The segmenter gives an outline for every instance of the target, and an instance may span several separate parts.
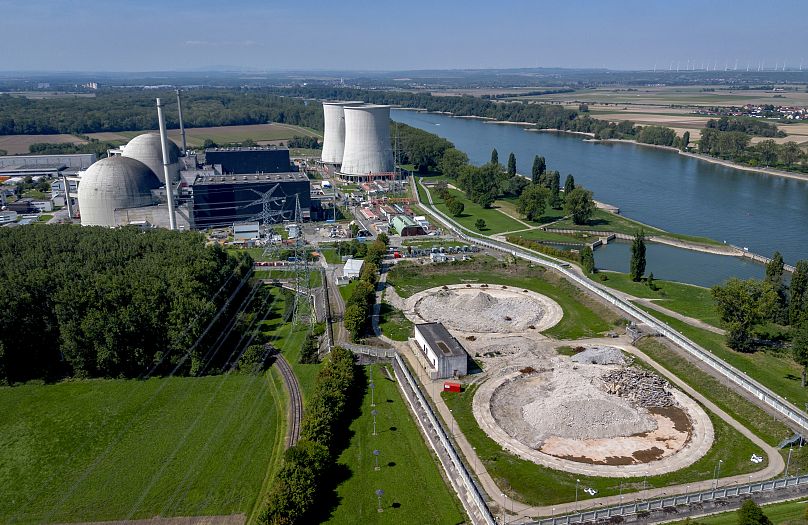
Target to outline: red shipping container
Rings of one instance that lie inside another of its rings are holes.
[[[462,387],[460,383],[459,382],[445,381],[443,387],[444,391],[453,392],[460,392],[462,391]]]

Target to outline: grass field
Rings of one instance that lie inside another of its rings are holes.
[[[764,468],[765,464],[755,465],[748,460],[754,452],[761,453],[755,445],[719,418],[708,412],[715,430],[715,443],[705,456],[689,467],[673,473],[645,478],[628,478],[621,480],[609,478],[583,476],[550,469],[522,459],[506,451],[479,428],[472,412],[472,400],[477,385],[472,385],[461,393],[441,393],[467,439],[476,448],[478,456],[498,485],[511,496],[532,505],[551,505],[575,500],[576,479],[580,479],[581,487],[592,487],[599,491],[597,497],[607,496],[637,491],[645,487],[661,487],[708,479],[714,475],[715,466],[719,460],[723,460],[721,472],[722,477],[752,472]],[[585,493],[580,492],[582,499],[590,497]]]
[[[796,501],[791,501],[769,504],[762,507],[763,512],[771,521],[773,525],[789,524],[790,525],[804,525],[808,523],[806,516],[806,509],[808,509],[808,500],[803,499]],[[696,523],[706,525],[738,525],[738,511],[735,510],[692,519],[688,522],[695,525]],[[672,522],[672,525],[683,525],[687,522],[683,521]]]
[[[360,415],[350,426],[352,436],[349,447],[341,454],[338,461],[350,476],[338,486],[337,491],[340,501],[327,524],[400,524],[409,523],[446,525],[464,523],[465,517],[453,493],[444,482],[437,464],[415,424],[395,382],[387,378],[379,364],[366,367],[367,375],[375,384],[377,436],[373,436],[373,419],[369,387],[365,392]],[[384,490],[381,513],[377,511],[376,489]],[[380,470],[375,470],[373,450],[379,450],[378,462]]]
[[[694,327],[669,316],[653,311],[653,315],[731,365],[753,378],[793,403],[798,407],[803,408],[808,400],[808,388],[803,388],[800,380],[802,369],[786,352],[779,353],[775,350],[762,350],[752,353],[743,353],[732,350],[726,346],[724,336]]]
[[[407,341],[413,332],[413,323],[408,319],[404,315],[401,311],[396,309],[388,303],[383,302],[380,306],[380,327],[383,334],[392,339],[398,341]]]
[[[486,227],[480,232],[487,235],[509,231],[524,229],[525,225],[505,214],[499,211],[498,207],[485,208],[468,200],[462,192],[454,189],[449,189],[450,194],[456,199],[464,203],[464,212],[459,216],[452,216],[442,199],[433,191],[430,192],[432,196],[435,207],[461,225],[473,231],[478,231],[475,226],[476,220],[482,218],[486,223]],[[419,184],[419,193],[424,202],[428,202],[428,198],[423,193],[423,189]]]
[[[8,155],[12,155],[29,154],[29,145],[36,143],[56,143],[61,144],[65,143],[80,144],[86,144],[88,141],[69,134],[51,134],[49,135],[10,135],[0,136],[0,150],[6,150]]]
[[[400,296],[406,298],[419,291],[434,287],[465,282],[472,282],[505,285],[528,289],[545,295],[557,301],[564,311],[564,318],[556,325],[543,333],[561,339],[574,339],[595,336],[609,330],[614,319],[614,315],[587,296],[561,277],[537,267],[531,267],[524,263],[501,263],[489,257],[477,257],[470,261],[449,263],[444,265],[413,266],[407,263],[399,263],[389,273],[387,282],[394,287]]]
[[[658,235],[680,240],[712,245],[721,245],[721,243],[710,238],[686,235],[668,232],[638,222],[621,215],[612,213],[604,210],[597,209],[588,224],[582,225],[577,225],[573,223],[571,219],[564,219],[552,225],[552,228],[563,229],[600,231],[607,232],[621,233],[630,235],[634,235],[642,228],[646,235]]]
[[[604,273],[608,276],[608,280],[600,282],[611,288],[642,298],[655,299],[655,303],[684,315],[698,319],[717,327],[721,326],[720,317],[709,289],[703,287],[661,280],[653,280],[659,290],[651,290],[644,282],[635,282],[631,280],[628,274],[608,271]]]
[[[201,147],[207,138],[219,144],[223,144],[235,142],[240,142],[251,139],[259,143],[273,143],[286,140],[294,136],[321,136],[321,134],[307,128],[286,124],[271,123],[263,124],[232,126],[222,126],[202,128],[186,128],[186,139],[189,147]],[[156,131],[150,130],[107,132],[87,134],[91,137],[102,141],[119,142],[123,143],[138,135]],[[181,135],[178,129],[168,130],[169,138],[177,144],[181,144]]]
[[[137,380],[87,380],[48,385],[33,384],[0,388],[0,522],[26,523],[110,520],[116,519],[213,514],[250,513],[270,468],[275,468],[283,438],[282,413],[277,409],[283,398],[280,381],[273,372],[265,376],[239,375]]]
[[[718,406],[769,444],[775,445],[792,434],[786,425],[777,421],[770,415],[738,394],[721,380],[716,378],[699,368],[675,351],[653,339],[647,338],[638,342],[637,346],[652,359],[684,381],[690,386],[700,392]]]

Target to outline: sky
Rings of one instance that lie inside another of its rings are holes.
[[[545,67],[632,69],[666,69],[691,62],[735,65],[786,63],[787,67],[808,66],[808,0],[535,0],[440,0],[374,1],[352,0],[215,0],[0,0],[0,71],[177,71],[222,66],[268,70],[380,70]],[[799,22],[790,30],[789,21]]]

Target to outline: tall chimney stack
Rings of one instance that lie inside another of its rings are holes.
[[[173,190],[169,167],[170,161],[168,150],[168,142],[163,111],[164,106],[160,98],[156,98],[156,102],[158,114],[159,126],[161,141],[163,160],[163,167],[168,205],[170,229],[176,231],[176,218],[174,208],[174,203]]]
[[[185,132],[184,127],[181,102],[180,89],[176,89],[177,100],[178,106],[178,112],[180,128],[182,140],[182,153],[184,157],[187,151],[186,136]]]

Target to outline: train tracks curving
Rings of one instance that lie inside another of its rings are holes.
[[[298,442],[300,435],[300,428],[303,415],[303,406],[299,383],[292,369],[289,364],[281,354],[277,354],[275,362],[283,378],[285,386],[289,395],[290,402],[286,441],[287,448],[294,446]]]

